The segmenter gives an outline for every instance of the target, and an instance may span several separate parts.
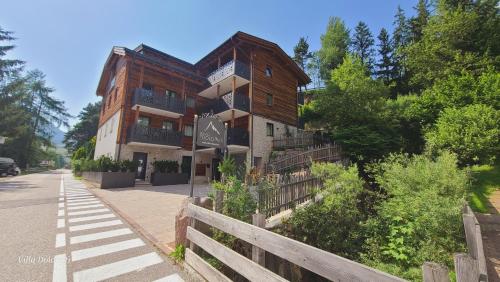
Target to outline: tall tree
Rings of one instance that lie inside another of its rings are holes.
[[[98,127],[100,109],[101,107],[101,102],[97,102],[95,103],[90,103],[82,109],[78,116],[79,121],[65,134],[63,142],[67,150],[71,153],[75,152],[78,148],[82,146],[87,142],[94,136],[96,136]]]
[[[323,86],[324,84],[321,78],[321,61],[318,50],[311,53],[311,57],[308,62],[307,67],[307,74],[311,77],[314,89],[315,88],[319,88]]]
[[[405,67],[405,63],[406,59],[405,54],[405,49],[408,45],[411,37],[410,26],[404,11],[399,5],[397,10],[393,24],[394,28],[393,32],[392,41],[394,53],[393,55],[394,73],[395,77],[394,78],[395,85],[393,91],[400,94],[407,94],[409,91],[408,84],[409,76],[408,72]]]
[[[15,40],[11,31],[6,31],[0,27],[0,43],[4,42],[8,45],[0,45],[0,82],[2,82],[6,76],[16,73],[21,70],[24,63],[23,61],[14,59],[6,59],[4,58],[7,52],[15,48],[15,46],[7,43],[8,42]]]
[[[374,52],[373,46],[374,44],[374,40],[372,35],[368,27],[364,22],[360,21],[356,27],[353,36],[351,40],[351,44],[353,53],[358,55],[360,58],[362,63],[366,65],[369,71],[373,70]]]
[[[413,42],[418,41],[422,38],[423,32],[423,30],[427,23],[429,19],[430,14],[429,9],[429,5],[427,1],[428,0],[419,0],[416,7],[414,8],[417,12],[416,16],[411,19],[410,22],[412,38]]]
[[[383,81],[387,86],[391,83],[394,78],[394,73],[393,50],[393,46],[389,34],[385,28],[382,28],[378,37],[378,50],[379,60],[376,66],[377,68],[376,73],[377,77]]]
[[[308,59],[311,58],[311,54],[309,51],[309,45],[307,41],[307,38],[301,37],[300,37],[299,41],[296,46],[295,44],[294,51],[294,56],[293,58],[296,63],[304,70],[306,70]]]
[[[331,17],[329,20],[326,31],[321,37],[321,47],[319,51],[319,55],[321,62],[320,70],[322,79],[325,81],[329,81],[331,76],[331,71],[341,64],[345,56],[348,52],[349,42],[350,42],[349,35],[349,31],[344,22],[344,21],[337,17]]]

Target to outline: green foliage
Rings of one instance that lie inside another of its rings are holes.
[[[351,40],[351,44],[353,53],[359,57],[361,61],[367,68],[370,72],[372,70],[374,62],[374,51],[373,47],[375,42],[371,33],[368,27],[364,22],[360,21],[355,28],[355,31]]]
[[[362,232],[360,222],[366,219],[358,206],[363,190],[364,181],[358,176],[358,168],[354,165],[346,169],[338,164],[326,163],[328,164],[313,164],[312,169],[312,173],[324,181],[323,200],[316,204],[296,209],[292,217],[286,222],[289,235],[295,239],[317,247],[351,259],[357,259],[362,246],[363,240]]]
[[[177,244],[179,245],[176,245],[175,250],[169,254],[170,257],[177,263],[178,263],[182,262],[185,258],[185,246],[181,244]]]
[[[489,199],[488,199],[492,192],[500,189],[500,165],[498,162],[494,165],[476,165],[471,168],[474,180],[471,191],[469,200],[469,204],[472,209],[477,212],[486,213],[490,212],[489,208],[490,204]]]
[[[225,177],[235,176],[237,172],[237,168],[235,164],[234,158],[229,155],[227,155],[222,161],[219,165],[218,168],[219,172]]]
[[[115,161],[110,158],[105,156],[101,156],[98,160],[88,159],[73,159],[71,163],[73,171],[77,176],[82,172],[86,171],[97,172],[133,172],[137,169],[138,163],[137,161],[123,160],[125,161]]]
[[[121,171],[124,172],[134,172],[136,171],[139,164],[139,162],[135,160],[124,160],[120,162]]]
[[[213,182],[213,188],[224,192],[223,210],[223,214],[247,222],[251,222],[251,215],[255,212],[257,204],[254,199],[250,193],[249,188],[242,181],[238,179],[233,175],[229,175],[224,182]]]
[[[488,106],[481,104],[475,104],[461,108],[446,108],[439,117],[435,126],[426,133],[427,148],[433,153],[437,153],[443,150],[449,150],[457,154],[461,165],[483,163],[492,163],[500,153],[500,111]]]
[[[320,70],[321,78],[327,82],[330,78],[331,71],[341,64],[345,55],[347,54],[350,41],[349,36],[349,31],[344,22],[344,21],[337,17],[331,17],[329,20],[326,31],[321,37],[321,47],[318,53],[320,60]]]
[[[93,159],[95,150],[96,140],[96,136],[92,136],[89,141],[86,142],[81,146],[73,153],[72,158],[74,160],[82,159],[86,159],[88,160]]]
[[[309,45],[307,41],[307,38],[301,37],[300,37],[299,41],[295,47],[294,45],[294,53],[293,60],[304,70],[305,70],[307,65],[308,59],[312,56],[310,52],[309,51]]]
[[[169,160],[156,160],[151,164],[153,164],[155,173],[156,172],[165,173],[178,173],[179,167],[179,165],[177,161]]]
[[[396,75],[395,71],[394,58],[394,51],[390,36],[386,29],[382,28],[377,38],[379,42],[378,47],[379,47],[378,51],[379,59],[375,65],[376,69],[375,73],[377,77],[383,81],[386,86],[389,86],[393,81]],[[394,98],[396,93],[392,93],[391,97]]]
[[[63,142],[67,150],[71,153],[82,147],[94,136],[96,136],[98,127],[99,117],[101,106],[101,102],[97,102],[95,103],[90,103],[82,109],[78,116],[79,121],[69,130],[65,133]]]
[[[380,187],[387,195],[387,199],[377,204],[377,215],[372,217],[364,223],[366,231],[365,253],[362,260],[371,265],[394,265],[404,272],[412,268],[420,267],[424,261],[432,261],[445,264],[449,266],[453,265],[451,253],[464,250],[461,212],[470,183],[468,172],[457,168],[457,160],[455,155],[445,152],[434,160],[424,156],[391,155],[384,161],[372,166],[370,172]],[[381,269],[390,271],[391,267]],[[410,278],[406,273],[403,277]]]

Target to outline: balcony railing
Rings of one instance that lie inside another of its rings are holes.
[[[213,85],[219,82],[232,75],[237,75],[248,80],[249,80],[250,76],[250,71],[248,66],[241,62],[237,60],[232,60],[217,69],[208,75],[208,81]]]
[[[200,114],[205,113],[211,113],[216,114],[221,113],[228,110],[235,109],[240,110],[245,112],[249,112],[250,107],[249,98],[242,94],[237,93],[235,96],[233,93],[230,93],[212,101],[206,106],[200,108]]]
[[[236,128],[228,128],[227,133],[227,145],[230,145],[249,146],[249,135],[248,131],[244,128],[240,128],[234,127]]]
[[[140,88],[136,88],[134,94],[133,105],[136,105],[148,107],[171,112],[179,114],[185,114],[185,103],[181,100],[173,97],[169,97],[165,95],[158,95],[154,93],[150,90]]]
[[[181,147],[182,145],[182,132],[181,132],[159,128],[156,128],[135,124],[129,129],[128,136],[128,142],[135,142],[152,144],[161,145]]]

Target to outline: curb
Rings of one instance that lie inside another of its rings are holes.
[[[154,245],[157,249],[161,250],[164,254],[168,256],[171,252],[175,251],[173,247],[166,244],[161,243],[158,239],[148,232],[143,228],[135,221],[114,205],[108,201],[99,196],[93,189],[100,189],[92,183],[82,179],[83,180],[79,180],[86,185],[89,190],[94,196],[98,198],[102,201],[127,222],[133,229],[139,233]]]

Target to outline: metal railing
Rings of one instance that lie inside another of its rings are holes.
[[[154,144],[160,145],[177,146],[179,147],[182,146],[182,132],[181,132],[159,128],[156,128],[135,124],[129,129],[128,136],[128,142],[136,142]]]
[[[232,145],[249,146],[249,133],[246,129],[242,128],[234,127],[236,128],[228,128],[227,133],[227,143],[228,145]]]
[[[204,113],[208,113],[217,114],[229,110],[233,109],[237,109],[242,111],[249,112],[250,105],[248,97],[243,94],[236,93],[234,96],[233,93],[229,93],[219,98],[212,101],[207,105],[201,108],[199,112],[200,114]]]
[[[180,99],[157,94],[150,90],[145,89],[141,88],[136,88],[134,94],[133,101],[133,105],[145,106],[162,110],[176,113],[181,114],[185,114],[185,103]]]
[[[249,67],[245,64],[237,60],[231,60],[208,75],[207,78],[211,85],[213,85],[232,75],[237,75],[248,80],[250,77],[250,72]]]

